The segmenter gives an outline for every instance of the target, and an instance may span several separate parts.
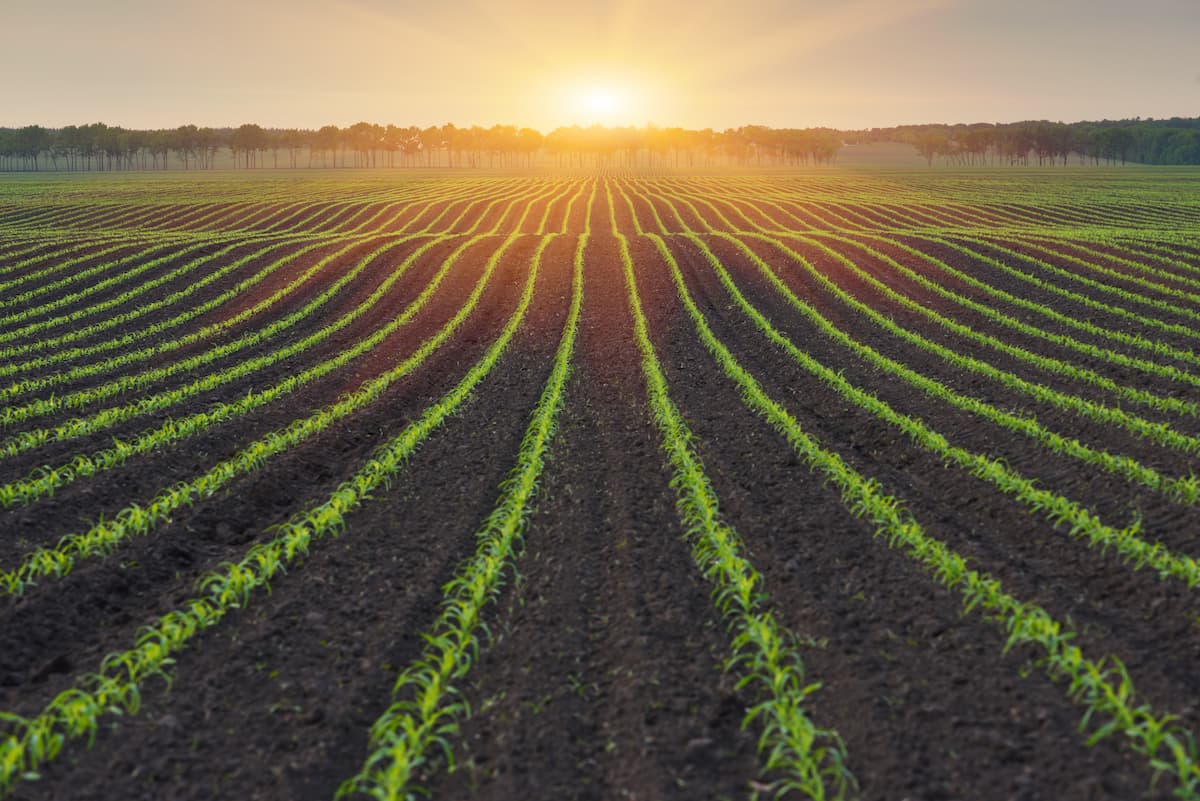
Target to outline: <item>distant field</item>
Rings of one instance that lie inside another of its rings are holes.
[[[905,170],[885,152],[863,150],[841,167],[800,172],[621,174],[418,172],[270,172],[13,177],[0,184],[0,593],[0,797],[27,799],[251,799],[406,798],[424,788],[433,799],[1067,799],[1200,798],[1200,563],[1200,170]]]
[[[840,167],[863,168],[920,168],[929,169],[924,158],[920,156],[912,145],[899,143],[875,143],[858,145],[845,145],[838,151],[837,162]]]

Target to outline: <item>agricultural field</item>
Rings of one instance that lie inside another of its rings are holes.
[[[1035,170],[821,169],[732,173],[258,172],[4,178],[0,192],[0,799],[631,799],[1200,799],[1200,476],[1200,172],[1132,168]]]

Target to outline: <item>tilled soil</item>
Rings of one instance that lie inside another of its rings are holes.
[[[1003,657],[1004,632],[962,616],[961,600],[945,590],[843,508],[836,492],[808,470],[769,425],[740,409],[739,397],[691,331],[681,325],[660,333],[663,361],[680,408],[689,419],[729,521],[737,528],[764,574],[782,621],[812,642],[802,653],[811,679],[825,685],[812,699],[813,718],[821,725],[834,725],[846,742],[863,798],[1132,798],[1144,789],[1131,760],[1110,741],[1095,749],[1084,748],[1074,731],[1081,714],[1040,672],[1020,678],[1035,654],[1015,651]],[[774,398],[786,384],[794,393],[787,404],[823,442],[840,444],[853,437],[854,451],[834,447],[845,457],[897,449],[895,439],[866,427],[863,419],[839,415],[814,418],[813,409],[832,405],[811,382],[804,383],[762,347],[771,367],[747,360],[745,364]],[[886,485],[907,500],[937,497],[919,483],[930,467],[917,463],[902,473],[906,486]],[[668,303],[675,289],[648,269],[642,290],[650,303]],[[949,509],[939,508],[940,520],[915,511],[937,537],[956,526]],[[648,264],[655,254],[644,249],[634,259]],[[713,331],[723,340],[731,339],[723,325]],[[1021,525],[1020,512],[1010,514]]]
[[[217,229],[325,231],[330,240],[235,302],[187,324],[206,325],[264,298],[343,242],[356,245],[297,292],[229,333],[234,337],[293,311],[380,244],[425,228],[494,231],[465,252],[422,312],[368,354],[272,405],[22,507],[0,510],[7,570],[27,552],[191,478],[254,440],[330,403],[401,361],[454,315],[507,234],[517,232],[477,307],[450,340],[376,402],[177,513],[149,534],[0,603],[0,710],[30,716],[135,640],[141,628],[200,593],[196,580],[271,536],[272,527],[319,503],[460,380],[488,348],[518,304],[544,215],[549,241],[527,317],[495,370],[386,486],[272,584],[210,630],[197,633],[160,678],[145,682],[136,714],[103,714],[93,744],[68,740],[61,756],[15,786],[13,799],[253,799],[285,801],[331,798],[367,757],[370,726],[389,707],[397,674],[421,655],[448,581],[469,555],[511,469],[564,330],[577,237],[591,230],[583,259],[583,305],[571,375],[528,523],[470,672],[451,683],[473,711],[447,737],[453,760],[434,747],[418,778],[432,799],[752,799],[771,795],[756,723],[743,723],[758,698],[730,668],[731,634],[682,529],[675,486],[650,406],[619,249],[609,218],[629,239],[639,293],[657,356],[727,522],[764,578],[764,603],[798,648],[807,681],[821,684],[803,707],[814,723],[841,736],[858,799],[1117,801],[1168,798],[1174,788],[1115,735],[1087,745],[1102,718],[1079,731],[1084,711],[1029,647],[1005,648],[1007,633],[874,531],[742,398],[698,336],[661,253],[634,226],[673,231],[664,238],[713,334],[805,431],[900,501],[920,524],[1019,599],[1038,604],[1073,628],[1085,656],[1121,658],[1143,702],[1199,731],[1200,595],[1072,538],[1041,513],[952,466],[832,390],[764,338],[729,296],[685,229],[700,233],[749,300],[790,340],[844,377],[965,448],[989,455],[1120,527],[1139,517],[1146,535],[1181,553],[1195,553],[1200,511],[1065,457],[933,398],[857,359],[791,308],[736,247],[708,232],[719,226],[838,230],[898,260],[904,255],[881,236],[913,244],[1005,290],[1083,318],[1085,310],[895,227],[987,222],[1081,225],[1154,219],[1153,209],[1105,204],[1047,209],[1023,202],[973,208],[924,190],[877,205],[829,194],[864,191],[873,178],[821,175],[748,178],[728,200],[700,179],[479,180],[477,194],[459,177],[409,209],[380,182],[341,192],[332,181],[303,214],[279,185],[252,204],[158,200],[153,212],[61,206],[47,226],[151,225],[205,236]],[[1036,417],[1045,427],[1184,476],[1195,460],[962,373],[863,319],[765,242],[742,237],[797,293],[850,336],[963,393]],[[0,463],[4,482],[163,422],[270,385],[367,337],[420,293],[462,236],[435,245],[373,310],[309,352],[137,421]],[[1094,359],[1080,359],[949,304],[852,245],[823,240],[899,292],[1002,340],[1089,367],[1124,384],[1196,400],[1197,394]],[[935,340],[1062,391],[1104,401],[1106,393],[969,345],[884,297],[805,240],[784,240],[859,299]],[[273,340],[202,368],[203,375],[292,342],[358,306],[421,239],[395,247],[315,314]],[[196,295],[197,304],[243,279],[259,262]],[[1042,246],[1081,251],[1030,235],[1023,251],[1046,259]],[[1145,413],[1193,434],[1196,420]],[[944,285],[983,303],[987,294],[948,279]],[[147,392],[179,387],[197,375],[156,382]],[[376,228],[337,238],[382,211]],[[1195,261],[1193,250],[1175,244],[1161,250]],[[761,203],[751,199],[754,180],[770,186]],[[61,391],[95,386],[108,376],[84,379]]]
[[[455,770],[433,786],[434,797],[518,798],[653,799],[736,796],[756,774],[753,738],[739,727],[748,701],[721,670],[729,645],[705,584],[679,534],[667,470],[644,399],[637,350],[614,239],[600,234],[588,244],[584,313],[580,323],[578,365],[569,387],[554,459],[549,463],[544,495],[526,538],[526,553],[517,565],[523,580],[508,596],[496,627],[502,633],[483,659],[470,695],[472,704],[489,712],[472,719],[463,732],[464,749]]]

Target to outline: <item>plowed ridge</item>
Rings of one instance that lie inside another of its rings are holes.
[[[0,258],[0,798],[180,798],[802,798],[1200,798],[1200,672],[1200,175],[1129,170],[867,173],[833,168],[787,174],[320,173],[284,181],[249,174],[32,180],[2,192]]]

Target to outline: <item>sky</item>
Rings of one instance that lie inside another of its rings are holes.
[[[852,129],[900,124],[1200,116],[1200,0],[540,0],[203,0],[0,0],[0,74],[7,76],[0,100],[0,127],[38,124],[51,127],[100,121],[129,128],[167,128],[185,124],[220,127],[252,122],[268,127],[345,126],[361,120],[407,126],[516,124],[548,131],[563,124],[655,125],[721,129],[748,124]]]

